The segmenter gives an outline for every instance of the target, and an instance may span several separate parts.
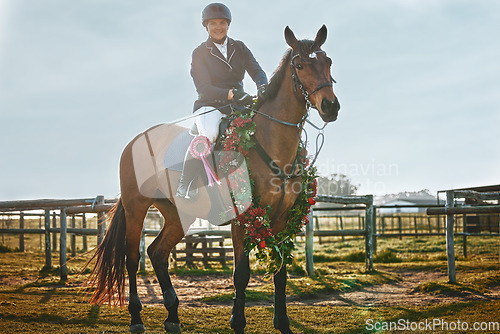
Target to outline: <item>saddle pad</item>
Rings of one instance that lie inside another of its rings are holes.
[[[164,165],[167,169],[181,172],[183,168],[183,164],[186,152],[191,142],[194,137],[191,135],[189,130],[185,130],[187,131],[182,132],[172,141],[167,150],[164,157]]]

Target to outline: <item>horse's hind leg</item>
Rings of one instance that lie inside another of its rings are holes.
[[[145,217],[151,203],[136,201],[128,201],[125,199],[124,203],[126,219],[126,242],[127,248],[126,267],[129,279],[129,302],[128,309],[131,316],[130,332],[141,332],[145,330],[140,314],[142,307],[137,291],[137,282],[136,278],[140,257],[140,252],[139,250],[142,231]]]
[[[168,261],[171,250],[179,243],[184,236],[184,232],[176,207],[170,202],[165,199],[154,204],[160,211],[164,217],[165,223],[162,230],[148,248],[148,253],[158,279],[162,292],[164,305],[168,312],[168,318],[164,321],[165,331],[172,333],[176,333],[181,331],[180,322],[178,315],[178,308],[179,302],[168,271],[169,263]]]

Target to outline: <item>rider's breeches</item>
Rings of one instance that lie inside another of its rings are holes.
[[[219,126],[221,119],[224,115],[218,110],[208,106],[206,107],[202,107],[195,111],[195,115],[208,111],[213,110],[213,111],[204,114],[199,116],[195,117],[195,123],[198,131],[200,135],[206,136],[213,144],[218,136]]]

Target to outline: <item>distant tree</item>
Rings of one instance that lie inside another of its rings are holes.
[[[318,194],[325,195],[340,195],[342,196],[355,194],[358,189],[359,185],[354,185],[347,175],[334,173],[329,176],[325,177],[318,177]]]

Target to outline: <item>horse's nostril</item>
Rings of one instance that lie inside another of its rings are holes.
[[[330,108],[331,109],[334,106],[335,102],[335,101],[324,98],[321,103],[322,109],[324,112],[328,112]]]
[[[329,122],[334,121],[336,120],[338,115],[338,111],[340,108],[340,104],[339,104],[337,99],[331,100],[324,98],[321,103],[321,116],[324,121]]]

